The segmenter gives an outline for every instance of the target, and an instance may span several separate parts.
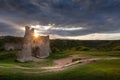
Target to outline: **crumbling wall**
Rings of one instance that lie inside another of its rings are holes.
[[[39,38],[38,39],[33,41],[33,48],[32,46],[33,50],[33,55],[36,55],[37,58],[45,58],[49,56],[50,50],[50,43],[49,45],[50,41],[49,40],[49,36],[39,36]],[[36,51],[35,52],[35,50],[36,50]]]
[[[34,37],[34,29],[32,28],[31,30],[30,27],[26,26],[25,29],[25,33],[23,45],[22,50],[19,55],[17,59],[18,61],[23,62],[30,61],[34,61],[35,59],[39,59],[48,57],[50,52],[50,51],[49,36],[40,36],[37,38]]]

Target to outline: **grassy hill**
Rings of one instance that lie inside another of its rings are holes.
[[[116,50],[120,50],[120,40],[51,40],[51,46],[53,50],[56,49],[58,49],[58,51],[62,51],[70,49],[74,50],[73,49],[79,48],[81,48],[77,50],[82,50],[81,47],[82,49],[83,47],[83,51],[87,49],[87,50],[98,50],[109,51]],[[86,49],[84,49],[85,47]]]
[[[47,61],[41,62],[32,62],[20,63],[15,61],[16,57],[19,52],[20,51],[4,51],[0,52],[0,80],[119,80],[120,78],[120,59],[112,60],[105,60],[95,61],[95,62],[84,65],[80,65],[73,67],[71,67],[63,71],[53,72],[42,72],[41,66],[51,66],[53,64],[53,60],[57,59],[61,59],[62,58],[67,57],[74,54],[82,54],[87,56],[103,58],[107,57],[108,58],[112,57],[116,57],[120,58],[120,51],[86,51],[67,51],[62,54],[56,53],[57,54],[52,54],[48,57]],[[22,68],[23,67],[25,68]]]
[[[74,50],[84,51],[87,50],[96,50],[109,51],[116,50],[120,50],[120,40],[61,40],[58,39],[54,40],[50,40],[50,42],[51,48],[53,52],[60,52],[66,50],[71,50],[69,49]],[[0,48],[2,48],[5,43],[16,43],[16,44],[18,43],[22,43],[23,39],[22,37],[7,36],[2,36],[4,37],[0,37]]]
[[[19,52],[20,51],[7,51],[1,50],[0,53],[0,80],[120,80],[120,50],[120,40],[50,40],[50,44],[52,49],[52,52],[45,62],[32,62],[20,63],[15,61],[16,58]],[[91,57],[94,58],[110,58],[115,57],[119,59],[113,60],[103,60],[95,61],[92,63],[91,63],[84,65],[80,65],[73,67],[71,67],[63,71],[55,72],[41,72],[44,71],[40,68],[43,66],[49,66],[53,65],[54,60],[63,58],[68,57],[75,54],[79,55],[78,54]],[[7,36],[5,37],[0,37],[0,48],[2,48],[5,43],[22,43],[23,39],[24,38],[19,37]]]

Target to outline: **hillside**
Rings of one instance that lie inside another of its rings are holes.
[[[50,44],[52,49],[52,51],[62,51],[70,49],[75,50],[103,50],[107,51],[114,50],[120,50],[120,40],[63,40],[58,39],[54,40],[50,40]],[[22,43],[23,39],[22,37],[7,36],[3,36],[5,37],[0,37],[0,48],[2,48],[5,43],[17,43],[15,44],[19,43]]]

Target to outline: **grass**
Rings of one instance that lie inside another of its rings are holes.
[[[51,53],[49,57],[47,58],[52,59],[58,59],[68,57],[72,54],[67,54],[64,52],[62,53]]]
[[[47,78],[45,77],[49,76],[49,80],[119,80],[120,78],[120,68],[119,70],[120,65],[118,64],[120,64],[120,60],[113,60],[109,61],[98,61],[94,63],[81,66],[76,67],[71,69],[69,69],[65,71],[51,74],[52,73],[45,75],[44,75],[40,77],[44,79],[42,80],[47,80]],[[57,76],[58,75],[60,76]]]
[[[107,52],[103,51],[66,51],[62,53],[52,53],[48,59],[46,61],[42,62],[32,62],[20,63],[15,61],[16,57],[18,53],[18,51],[12,51],[8,52],[5,51],[1,52],[0,53],[0,80],[120,80],[120,59],[116,60],[105,60],[97,61],[93,63],[88,64],[74,67],[72,67],[66,70],[58,72],[50,73],[52,72],[43,73],[39,73],[43,70],[39,68],[42,66],[49,66],[53,65],[53,61],[54,59],[58,59],[62,58],[67,57],[73,54],[80,54],[93,57],[120,57],[120,52],[118,51],[111,51]],[[28,69],[17,68],[16,66],[18,66],[28,68]]]
[[[32,80],[49,80],[47,79],[52,80],[119,80],[120,78],[120,60],[111,60],[109,61],[98,61],[94,63],[85,65],[79,66],[72,68],[68,69],[64,71],[53,73],[43,73],[37,74],[23,73],[22,70],[16,69],[11,68],[13,69],[6,68],[8,69],[2,68],[4,69],[0,69],[0,73],[1,71],[0,76],[1,80],[3,79],[4,80],[27,80],[25,79]]]
[[[65,53],[67,53],[71,55],[74,54],[80,54],[93,57],[120,57],[120,51],[73,51],[69,50],[64,52]]]
[[[20,51],[4,51],[0,52],[0,65],[7,65],[5,66],[9,65],[7,66],[15,65],[25,67],[34,67],[45,66],[49,66],[53,65],[53,60],[51,59],[46,59],[45,61],[41,62],[29,62],[21,63],[16,61],[17,56],[19,52]]]

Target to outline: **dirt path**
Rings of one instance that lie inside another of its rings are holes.
[[[120,59],[120,58],[91,58],[85,59],[87,58],[73,62],[69,63],[67,62],[70,62],[72,58],[68,58],[70,59],[66,58],[64,59],[56,60],[54,61],[58,64],[52,67],[43,67],[41,68],[46,70],[43,72],[55,72],[64,70],[70,67],[74,66],[78,64],[80,67],[80,65],[84,65],[90,63],[100,60],[111,60]]]
[[[62,66],[68,64],[69,64],[75,59],[82,59],[80,60],[85,59],[89,58],[87,56],[79,55],[71,55],[70,57],[61,59],[55,60],[54,63],[58,66]]]

